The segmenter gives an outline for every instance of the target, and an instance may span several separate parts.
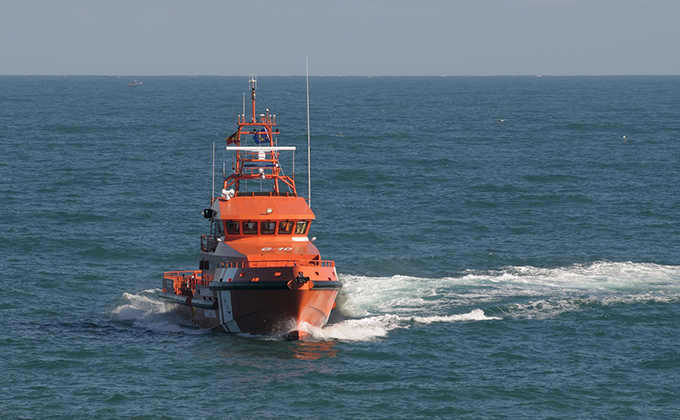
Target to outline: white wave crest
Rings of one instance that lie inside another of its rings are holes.
[[[310,334],[312,340],[324,341],[329,340],[352,341],[370,341],[387,336],[389,331],[400,328],[409,328],[415,325],[427,325],[435,323],[443,323],[494,320],[501,319],[496,317],[487,317],[481,309],[474,309],[468,313],[443,316],[402,316],[390,314],[347,320],[334,324],[330,324],[323,328],[314,327],[308,324],[304,325],[302,329]]]
[[[475,309],[470,312],[463,314],[456,314],[445,316],[424,316],[426,317],[419,316],[413,317],[412,320],[417,323],[426,325],[434,323],[443,323],[465,321],[477,321],[496,320],[500,320],[500,317],[491,316],[487,316],[482,309]]]
[[[117,321],[131,322],[134,327],[151,331],[164,332],[179,332],[192,334],[204,332],[190,326],[184,325],[182,319],[171,313],[165,311],[165,304],[157,297],[160,292],[158,289],[148,289],[137,294],[123,293],[122,300],[127,301],[111,311],[111,317]]]
[[[574,264],[566,267],[550,268],[545,268],[526,266],[506,267],[500,270],[482,272],[468,271],[461,281],[476,283],[482,282],[564,288],[623,290],[638,290],[642,291],[659,290],[669,290],[680,293],[680,266],[671,266],[648,263],[618,262],[609,262],[603,261],[590,264]]]
[[[120,305],[112,311],[112,314],[115,319],[122,320],[137,320],[154,313],[164,313],[164,304],[160,300],[149,297],[150,293],[159,292],[155,290],[146,290],[136,294],[124,293],[122,299],[126,300],[128,303]]]
[[[399,327],[399,322],[398,317],[391,315],[380,315],[382,316],[369,317],[344,321],[321,328],[315,327],[308,324],[303,325],[302,329],[310,334],[312,340],[318,340],[322,341],[329,340],[354,341],[369,341],[386,336],[389,331]]]

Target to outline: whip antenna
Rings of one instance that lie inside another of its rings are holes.
[[[309,85],[308,62],[308,58],[306,55],[306,88],[307,110],[307,128],[308,150],[308,204],[311,209],[311,147],[310,124],[309,97]]]
[[[211,205],[214,201],[215,191],[215,142],[213,142],[212,159],[212,192]]]

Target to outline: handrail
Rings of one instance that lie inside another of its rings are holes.
[[[302,260],[269,260],[265,261],[251,261],[247,262],[244,268],[257,268],[280,267],[293,267],[300,266],[304,267],[309,266],[335,267],[335,262],[331,260],[310,260],[306,261]]]
[[[296,150],[296,146],[227,146],[226,149],[228,151],[247,151],[258,152],[279,151],[279,150],[286,151],[292,151]]]
[[[261,261],[244,261],[226,262],[218,263],[218,266],[225,268],[265,268],[288,267],[306,267],[310,266],[331,267],[335,267],[335,262],[331,260],[265,260]]]
[[[193,276],[199,279],[202,277],[202,271],[200,270],[189,270],[185,271],[169,271],[164,273],[164,277],[189,277]]]
[[[289,192],[275,192],[271,191],[259,192],[252,191],[248,192],[239,192],[234,195],[240,197],[246,197],[265,196],[276,197],[280,196],[287,197],[297,197],[293,193]]]
[[[265,260],[261,261],[238,261],[217,263],[218,266],[222,268],[265,268],[288,267],[335,267],[335,262],[331,260]],[[202,271],[188,270],[190,271],[173,271],[163,273],[167,277],[179,277],[194,276],[200,279]]]
[[[201,248],[203,252],[213,252],[216,250],[218,243],[217,237],[213,235],[201,235]]]
[[[297,267],[335,267],[335,262],[331,260],[266,260],[264,261],[250,261],[228,262],[221,263],[217,266],[224,268],[239,268],[243,269],[262,268]],[[173,281],[176,294],[181,294],[181,290],[189,288],[193,290],[196,285],[208,285],[212,280],[212,276],[208,275],[204,280],[201,270],[189,270],[187,271],[171,271],[163,273],[165,278]]]

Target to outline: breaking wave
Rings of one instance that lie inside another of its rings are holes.
[[[323,328],[312,327],[308,325],[303,328],[306,332],[310,333],[313,340],[368,341],[384,337],[392,330],[399,328],[409,328],[410,326],[467,321],[479,321],[501,319],[496,317],[489,317],[480,309],[474,309],[468,313],[443,316],[404,316],[389,314],[346,320],[328,325]]]
[[[160,289],[149,289],[136,294],[124,293],[121,299],[123,303],[111,311],[111,317],[115,320],[132,324],[132,326],[150,331],[175,333],[179,332],[191,334],[204,333],[204,330],[199,330],[189,325],[185,324],[181,318],[172,313],[166,312],[164,307],[164,303],[157,297],[160,292]]]

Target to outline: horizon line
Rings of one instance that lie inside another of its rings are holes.
[[[472,74],[450,75],[383,75],[379,74],[371,75],[361,75],[357,74],[349,75],[310,75],[310,77],[331,77],[335,78],[348,77],[361,77],[365,78],[388,77],[392,77],[396,78],[401,77],[471,77],[535,77],[539,78],[544,77],[634,77],[638,76],[651,77],[657,77],[680,76],[680,74],[646,74],[642,73],[620,74],[550,74],[529,73],[525,74],[501,74],[479,75]],[[113,74],[43,74],[26,73],[22,74],[14,73],[9,74],[0,74],[0,77],[112,77],[116,78],[131,77],[204,77],[247,77],[247,75],[236,74],[232,75],[202,74],[197,75],[189,74],[150,74],[146,75],[124,74],[119,75]],[[305,77],[305,75],[280,75],[273,74],[269,75],[260,75],[260,77]]]

